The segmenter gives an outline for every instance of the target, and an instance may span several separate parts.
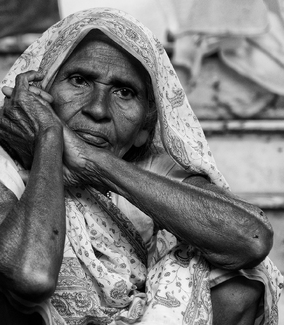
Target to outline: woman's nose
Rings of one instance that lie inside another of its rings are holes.
[[[108,120],[111,118],[109,105],[110,105],[108,93],[108,91],[104,85],[96,84],[92,93],[89,99],[82,109],[83,114],[86,114],[92,117],[93,119],[98,120]]]

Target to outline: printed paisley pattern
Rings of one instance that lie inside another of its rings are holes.
[[[161,130],[161,139],[167,151],[176,161],[183,168],[206,174],[219,186],[228,187],[227,183],[217,168],[200,125],[188,102],[183,89],[175,73],[171,63],[161,44],[150,31],[134,18],[123,12],[108,8],[96,8],[73,14],[59,22],[46,31],[37,41],[33,43],[15,63],[2,83],[12,87],[17,74],[31,69],[40,70],[46,72],[46,78],[39,84],[44,88],[48,88],[63,61],[86,34],[92,29],[98,28],[127,50],[143,64],[152,78],[158,111]],[[203,152],[197,149],[201,147],[197,143],[203,143]]]
[[[116,317],[135,300],[137,306],[133,307],[131,311],[133,315],[133,309],[144,303],[140,301],[147,296],[137,291],[143,287],[146,279],[146,268],[137,255],[137,243],[133,246],[128,243],[130,238],[121,230],[120,221],[115,220],[101,208],[102,202],[98,203],[97,199],[103,201],[105,205],[114,205],[108,199],[92,190],[93,196],[87,190],[79,188],[69,189],[66,195],[66,211],[67,235],[65,244],[64,257],[56,291],[51,300],[54,308],[53,312],[60,320],[61,316],[68,324],[77,325],[92,321],[92,324],[110,323]],[[125,228],[129,224],[129,220],[125,218]],[[57,324],[66,324],[63,322]]]
[[[137,323],[151,325],[169,324],[206,325],[212,324],[212,309],[210,297],[210,287],[231,278],[234,274],[212,268],[193,247],[179,244],[174,236],[165,231],[160,231],[153,238],[156,242],[156,248],[147,270],[145,245],[131,223],[131,215],[124,216],[120,210],[92,189],[73,188],[66,192],[66,213],[67,231],[63,261],[56,290],[52,298],[35,307],[44,317],[45,323],[49,325],[121,324],[132,324]],[[73,14],[51,27],[19,57],[1,84],[14,87],[15,78],[17,74],[30,70],[41,70],[46,73],[45,79],[37,85],[48,91],[60,66],[76,46],[91,29],[99,29],[128,51],[143,64],[151,76],[159,120],[159,136],[166,151],[183,169],[208,175],[213,183],[221,187],[229,187],[217,168],[200,125],[188,102],[183,89],[161,44],[152,33],[134,18],[123,12],[108,8],[96,8]],[[262,263],[252,270],[241,270],[238,274],[263,282],[265,286],[265,324],[277,325],[277,304],[283,284],[283,277],[268,258]],[[0,98],[3,102],[3,93]]]

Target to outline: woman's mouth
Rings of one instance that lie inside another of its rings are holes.
[[[105,148],[109,146],[109,141],[107,137],[103,134],[99,132],[91,130],[74,130],[77,135],[84,141],[87,143],[97,147]]]

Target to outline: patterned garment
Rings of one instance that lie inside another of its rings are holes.
[[[131,222],[132,216],[126,215],[112,202],[91,188],[74,188],[66,190],[66,208],[67,230],[64,256],[57,287],[53,296],[42,304],[34,306],[29,305],[30,310],[36,310],[41,313],[47,325],[118,324],[133,324],[138,322],[146,324],[212,324],[212,309],[210,295],[210,287],[215,280],[219,283],[237,275],[219,270],[214,270],[193,247],[179,244],[174,236],[165,231],[161,231],[151,238],[157,242],[147,269],[148,245]],[[99,29],[139,60],[147,70],[151,77],[158,111],[160,138],[167,153],[185,172],[206,174],[217,185],[228,189],[227,183],[217,168],[200,125],[188,102],[183,89],[161,44],[150,31],[128,14],[110,8],[98,8],[84,11],[71,15],[48,29],[41,38],[31,45],[15,63],[1,84],[13,87],[16,75],[29,70],[42,70],[46,76],[39,86],[48,91],[60,66],[77,45],[91,29]],[[266,289],[265,302],[265,324],[277,325],[277,304],[282,284],[282,277],[279,272],[267,258],[260,266],[251,270],[239,271],[243,276],[263,282]],[[23,185],[18,173],[13,173],[13,182]],[[149,231],[153,233],[153,228],[149,222]],[[19,301],[19,309],[21,304],[27,306],[25,302]]]

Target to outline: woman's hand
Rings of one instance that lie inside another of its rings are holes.
[[[18,159],[20,159],[26,169],[30,169],[33,158],[34,149],[38,139],[42,135],[50,128],[62,128],[61,122],[52,109],[50,104],[53,100],[52,96],[31,84],[32,82],[41,81],[44,77],[41,73],[34,71],[31,71],[21,74],[16,77],[16,83],[14,89],[7,87],[3,87],[2,92],[6,96],[4,101],[3,114],[0,119],[0,143],[7,149],[11,149]]]
[[[47,129],[53,127],[63,127],[64,143],[63,156],[64,164],[63,168],[65,185],[68,186],[90,183],[94,186],[102,186],[101,178],[96,168],[88,172],[86,166],[90,157],[97,158],[101,149],[91,146],[78,137],[76,133],[63,124],[56,115],[52,109],[51,105],[53,101],[52,96],[43,90],[31,84],[32,82],[42,80],[43,76],[39,73],[34,71],[21,74],[17,77],[15,88],[3,86],[2,91],[5,96],[4,112],[3,116],[0,120],[0,143],[6,144],[15,151],[26,169],[30,169],[33,157],[34,147],[38,138]]]
[[[64,175],[64,179],[65,185],[77,185],[84,182],[83,177],[83,171],[86,166],[86,159],[88,150],[87,145],[84,141],[77,136],[75,132],[71,130],[68,126],[64,125],[63,129],[64,143],[63,159],[64,163],[63,171]]]
[[[94,187],[99,188],[105,187],[102,176],[99,171],[101,162],[100,159],[103,149],[97,148],[88,144],[80,138],[79,139],[78,135],[67,126],[65,125],[63,128],[64,140],[64,150],[63,155],[64,169],[64,180],[66,185],[90,184]]]
[[[42,79],[40,74],[28,73],[30,74],[23,74],[22,76],[24,80],[19,82],[15,88],[4,86],[2,89],[3,94],[6,96],[5,100],[4,109],[5,109],[3,118],[0,119],[0,130],[1,142],[4,141],[19,154],[24,165],[28,169],[20,172],[20,175],[25,183],[27,183],[29,176],[29,171],[33,156],[33,148],[36,135],[34,131],[33,120],[26,119],[25,113],[31,109],[35,110],[41,106],[41,104],[47,107],[54,101],[51,95],[39,88],[30,84],[31,80],[38,81]],[[77,137],[75,133],[66,126],[63,125],[66,143],[65,145],[67,166],[64,166],[64,175],[65,185],[69,186],[80,184],[80,179],[75,171],[79,172],[79,166],[83,167],[83,159],[80,161],[78,152],[83,148],[84,142]],[[24,99],[18,103],[17,96],[22,95]],[[27,106],[28,99],[32,99],[30,103]],[[23,87],[19,86],[22,82],[25,83]],[[26,80],[29,84],[28,89],[27,88]],[[32,102],[33,108],[30,106]]]

